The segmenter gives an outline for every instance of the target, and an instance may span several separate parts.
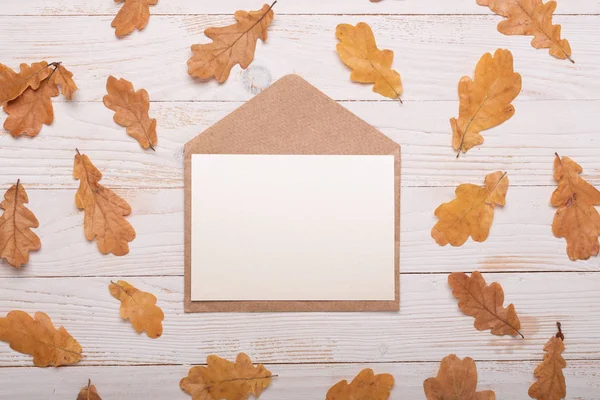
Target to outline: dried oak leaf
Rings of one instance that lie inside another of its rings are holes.
[[[117,3],[125,2],[113,20],[111,24],[112,27],[116,28],[115,33],[116,37],[121,37],[131,34],[135,29],[142,30],[147,25],[150,15],[150,7],[157,4],[158,0],[113,0]]]
[[[98,183],[102,177],[101,172],[94,166],[86,155],[82,155],[78,152],[75,156],[73,175],[75,179],[80,180],[80,184],[75,198],[77,207],[84,210],[84,229],[86,238],[91,241],[96,237],[98,248],[102,254],[112,253],[117,256],[126,255],[129,251],[129,242],[135,239],[136,234],[134,229],[124,217],[131,213],[131,208],[127,202],[110,190]]]
[[[452,353],[442,360],[437,376],[424,381],[424,389],[427,400],[495,400],[495,393],[490,390],[476,392],[478,380],[476,365],[472,358],[467,357],[462,360]]]
[[[78,395],[76,400],[102,400],[98,393],[96,388],[95,386],[91,384],[91,380],[89,380],[87,386],[81,389]]]
[[[82,349],[80,344],[62,327],[56,330],[50,318],[44,312],[37,312],[33,318],[25,312],[16,310],[8,313],[5,318],[0,318],[0,340],[8,343],[13,350],[25,354],[33,355],[34,366],[41,367],[68,365],[80,362]]]
[[[600,247],[598,240],[600,233],[600,215],[594,206],[600,205],[600,192],[578,175],[583,171],[581,166],[568,157],[561,157],[557,154],[554,161],[554,178],[558,183],[558,188],[552,193],[551,204],[558,209],[554,217],[552,227],[554,235],[559,238],[565,238],[567,242],[567,254],[571,260],[586,260],[599,254]]]
[[[4,111],[9,115],[4,123],[4,128],[14,137],[25,135],[32,137],[36,136],[41,130],[43,124],[49,125],[53,122],[54,118],[53,108],[51,98],[59,95],[57,86],[45,79],[36,91],[30,87],[25,90],[22,95],[11,101],[4,107]]]
[[[557,323],[558,329],[558,333],[545,344],[544,349],[545,352],[543,362],[536,367],[534,374],[537,379],[529,389],[528,393],[530,397],[539,400],[559,400],[566,397],[566,382],[562,371],[566,366],[566,362],[562,356],[563,351],[565,350],[564,341],[564,336],[562,333],[560,323]]]
[[[197,366],[190,369],[188,376],[182,379],[180,383],[181,389],[191,395],[193,400],[246,400],[252,395],[258,398],[263,391],[271,382],[272,374],[261,363],[254,367],[247,354],[239,353],[235,363],[221,358],[215,355],[210,355],[207,359],[207,366]]]
[[[373,91],[389,98],[395,99],[399,99],[402,92],[402,86],[400,74],[391,68],[393,61],[394,53],[390,50],[381,50],[377,48],[373,32],[368,24],[364,23],[359,23],[355,26],[344,24],[339,24],[336,29],[336,35],[340,42],[336,47],[338,53],[341,59],[346,65],[352,69],[351,76],[351,81],[362,83],[374,83]]]
[[[326,396],[326,400],[389,400],[390,392],[394,385],[394,379],[392,375],[388,374],[379,374],[375,375],[372,369],[366,369],[362,370],[352,381],[350,384],[345,380],[340,381],[329,389]]]
[[[61,88],[61,93],[70,101],[73,97],[74,92],[78,90],[78,88],[73,79],[73,73],[68,70],[61,64],[59,64],[54,72],[50,75],[49,79],[51,83]]]
[[[35,90],[39,87],[40,83],[46,79],[51,72],[49,65],[45,60],[41,62],[34,63],[30,66],[24,63],[20,65],[20,72],[17,73],[7,66],[0,64],[0,106],[5,106],[10,101],[15,99],[21,95],[26,89],[30,87]]]
[[[496,282],[487,285],[485,280],[478,271],[474,271],[470,277],[463,273],[456,272],[449,275],[448,282],[452,290],[454,296],[459,300],[458,305],[461,311],[466,314],[475,318],[474,325],[477,330],[486,330],[491,329],[492,334],[501,336],[506,335],[516,336],[517,335],[524,336],[519,332],[521,325],[513,304],[511,304],[505,309],[503,305],[504,301],[504,293],[500,284]]]
[[[519,35],[534,36],[530,44],[537,49],[548,48],[551,55],[560,59],[567,59],[573,63],[575,62],[571,58],[571,49],[569,43],[566,39],[561,39],[561,25],[552,25],[552,17],[557,5],[556,1],[549,1],[543,4],[541,0],[477,0],[478,5],[488,6],[493,12],[506,18],[506,19],[498,24],[498,31],[506,35]]]
[[[29,259],[29,252],[39,250],[41,246],[40,238],[30,229],[39,227],[39,222],[33,213],[24,205],[28,203],[28,197],[24,188],[19,181],[4,194],[4,200],[0,205],[0,209],[5,210],[0,219],[0,259],[6,259],[11,266],[18,268],[26,264]]]
[[[157,338],[161,336],[163,331],[162,322],[164,318],[164,312],[156,305],[157,299],[153,294],[141,291],[124,281],[120,280],[117,283],[111,282],[109,288],[111,295],[115,298],[121,301],[120,313],[121,319],[129,319],[138,333],[145,331],[150,338]]]
[[[461,151],[465,153],[471,148],[484,142],[480,132],[496,126],[504,122],[513,116],[516,111],[511,103],[517,96],[521,90],[522,84],[521,75],[513,71],[513,56],[509,50],[497,49],[493,57],[490,53],[485,53],[477,64],[473,81],[469,76],[463,76],[459,82],[458,89],[460,101],[458,119],[451,118],[450,123],[453,131],[452,144],[457,153],[457,158]]]
[[[202,79],[209,79],[213,77],[221,84],[226,81],[233,66],[239,63],[242,69],[246,69],[253,60],[257,41],[260,37],[264,43],[267,39],[267,29],[275,16],[272,9],[276,1],[270,6],[265,4],[261,10],[248,12],[239,10],[234,14],[237,23],[224,27],[216,27],[207,28],[204,34],[214,41],[207,44],[196,44],[191,47],[193,55],[187,62],[189,75]]]
[[[506,173],[500,171],[486,175],[483,187],[472,184],[460,184],[455,191],[456,198],[450,202],[440,205],[435,211],[435,216],[440,219],[432,229],[431,235],[439,245],[444,246],[449,243],[453,246],[460,246],[465,243],[470,235],[475,242],[482,242],[486,240],[489,234],[494,215],[494,209],[496,205],[504,206],[509,183]]]
[[[149,96],[146,90],[142,89],[135,91],[132,83],[122,78],[117,80],[114,76],[109,76],[106,86],[108,94],[104,96],[103,101],[105,106],[115,112],[113,119],[118,124],[127,128],[127,132],[131,137],[135,138],[144,149],[150,148],[154,150],[154,146],[157,144],[156,119],[150,119],[148,112],[150,105]]]

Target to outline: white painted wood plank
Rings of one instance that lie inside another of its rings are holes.
[[[600,40],[600,16],[559,16],[555,22],[563,24],[562,34],[570,40],[576,65],[551,57],[546,50],[534,50],[528,37],[502,35],[495,30],[500,18],[493,16],[327,16],[280,16],[274,20],[267,43],[259,43],[255,60],[246,74],[236,67],[226,84],[195,82],[187,73],[186,62],[191,55],[190,45],[208,41],[203,32],[206,27],[230,24],[231,16],[155,16],[144,32],[119,40],[115,38],[108,16],[95,17],[81,16],[47,17],[42,16],[0,17],[0,31],[5,39],[0,54],[0,60],[11,67],[41,59],[60,60],[75,73],[75,80],[81,89],[76,100],[100,100],[105,93],[106,78],[111,74],[131,80],[138,87],[146,88],[154,101],[224,100],[243,101],[252,97],[253,85],[260,87],[287,74],[298,73],[332,97],[341,100],[384,100],[368,86],[349,82],[350,71],[339,59],[335,51],[335,26],[340,23],[369,22],[373,28],[380,47],[394,50],[396,54],[394,66],[401,72],[405,89],[404,100],[457,100],[457,83],[463,75],[472,75],[477,61],[486,52],[492,52],[499,47],[511,49],[515,57],[515,69],[523,75],[524,87],[519,99],[599,99],[600,88]]]
[[[30,400],[36,398],[55,400],[74,399],[79,390],[91,378],[103,398],[114,400],[142,399],[147,400],[188,400],[192,397],[179,389],[179,380],[188,374],[189,366],[118,366],[112,367],[95,366],[54,369],[26,368],[3,368],[0,377],[0,397],[14,400]],[[331,364],[307,365],[266,365],[268,369],[278,376],[259,398],[266,400],[308,400],[323,399],[329,388],[340,380],[351,380],[362,368],[371,368],[376,373],[391,373],[396,380],[389,400],[424,398],[422,381],[437,374],[439,363],[424,363]],[[539,361],[496,362],[477,361],[478,390],[494,390],[498,399],[523,399],[527,397],[527,390],[533,382],[533,371]],[[600,367],[598,361],[578,361],[570,361],[565,371],[568,399],[595,400],[600,389],[598,378]],[[35,382],[35,384],[20,385],[15,382]],[[469,356],[465,353],[458,356]]]
[[[497,208],[489,239],[483,243],[476,243],[470,240],[460,248],[439,247],[430,236],[430,231],[436,220],[433,213],[438,205],[454,198],[454,188],[404,188],[402,192],[401,219],[401,273],[451,272],[478,269],[488,271],[600,271],[600,260],[597,256],[585,261],[572,262],[567,258],[565,240],[553,237],[551,225],[555,210],[548,204],[553,187],[511,187],[508,192],[506,208]],[[0,261],[0,276],[15,277],[175,275],[183,275],[183,193],[181,189],[158,190],[136,189],[120,189],[115,191],[131,204],[134,213],[128,219],[137,231],[137,238],[130,244],[131,252],[126,257],[102,256],[94,244],[86,240],[83,231],[83,213],[76,209],[74,202],[75,190],[29,190],[30,208],[37,215],[41,226],[36,231],[42,242],[42,250],[31,254],[29,265],[17,271]]]
[[[31,312],[42,310],[50,315],[56,325],[63,325],[82,345],[85,357],[81,365],[192,364],[201,362],[212,352],[230,359],[242,350],[264,363],[304,363],[438,361],[452,351],[480,360],[499,361],[540,360],[543,345],[556,331],[555,321],[562,321],[567,342],[566,359],[600,360],[600,350],[597,345],[600,338],[600,308],[595,306],[600,300],[600,273],[554,273],[494,274],[484,274],[488,281],[498,281],[503,285],[506,301],[514,303],[522,322],[522,332],[526,338],[499,337],[473,329],[473,318],[461,314],[447,286],[447,274],[401,275],[401,311],[397,313],[248,313],[183,314],[183,277],[128,278],[129,282],[142,290],[153,292],[165,313],[163,336],[155,341],[134,332],[129,322],[120,320],[118,310],[119,302],[110,296],[108,289],[109,278],[92,278],[0,279],[0,309],[2,314],[16,308]],[[14,352],[4,343],[0,343],[0,366],[31,366],[31,357]]]
[[[408,102],[401,106],[394,102],[344,102],[344,106],[402,145],[402,187],[443,186],[454,187],[463,182],[481,183],[486,173],[496,170],[507,170],[512,185],[555,185],[552,175],[554,152],[571,157],[583,166],[585,178],[600,188],[600,113],[600,101],[516,101],[516,115],[504,124],[484,132],[485,143],[456,159],[451,143],[449,118],[458,114],[458,102]],[[55,103],[55,123],[45,127],[35,139],[14,139],[6,132],[0,136],[0,188],[7,188],[19,178],[30,188],[76,188],[78,184],[71,176],[75,147],[87,153],[104,174],[103,182],[110,187],[182,188],[183,178],[183,147],[185,143],[242,104],[217,102],[151,103],[151,115],[158,119],[159,142],[155,152],[142,150],[135,140],[127,135],[124,129],[112,121],[113,112],[100,103]]]
[[[371,3],[367,0],[330,0],[326,2],[318,0],[279,0],[275,7],[276,14],[482,14],[489,13],[489,8],[478,6],[475,0],[431,0],[427,1],[417,0],[385,0],[378,3]],[[25,2],[17,2],[13,0],[0,0],[0,15],[115,15],[121,5],[108,2],[92,2],[84,0],[29,0]],[[233,14],[235,10],[259,9],[264,2],[243,0],[224,0],[216,2],[179,0],[160,0],[157,5],[151,8],[151,15],[170,14]],[[556,14],[595,14],[600,13],[600,2],[596,0],[559,0]]]

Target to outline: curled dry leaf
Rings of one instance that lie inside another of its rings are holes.
[[[189,75],[202,79],[209,79],[213,77],[220,83],[226,82],[231,70],[236,64],[240,64],[241,68],[246,69],[253,60],[257,41],[260,37],[264,43],[267,39],[267,29],[275,16],[272,9],[276,1],[271,6],[264,4],[261,10],[248,12],[239,10],[234,15],[237,23],[225,27],[213,28],[207,28],[204,34],[214,41],[207,44],[196,44],[191,47],[193,55],[187,62]]]
[[[39,250],[41,246],[40,238],[30,229],[39,227],[39,222],[33,213],[25,205],[29,200],[24,188],[18,180],[4,195],[4,200],[0,205],[0,209],[5,210],[0,218],[0,258],[5,259],[13,267],[18,268],[26,264],[29,259],[29,252]]]
[[[511,103],[517,96],[521,90],[522,84],[521,75],[513,71],[513,57],[511,52],[507,50],[497,49],[493,57],[490,53],[485,53],[477,64],[473,81],[468,75],[461,78],[458,87],[460,102],[458,119],[451,118],[450,123],[453,131],[452,144],[458,156],[462,150],[463,154],[474,146],[481,144],[484,140],[480,132],[496,126],[504,122],[513,116],[516,111]]]
[[[98,393],[96,388],[95,386],[91,384],[91,380],[89,380],[87,386],[81,389],[81,390],[78,395],[76,400],[102,400]]]
[[[504,206],[509,183],[506,173],[499,171],[485,176],[484,187],[471,184],[460,184],[455,191],[456,198],[450,202],[440,205],[435,211],[435,216],[440,219],[432,229],[431,235],[439,245],[444,246],[449,243],[453,246],[460,246],[465,243],[470,235],[474,241],[481,242],[486,240],[489,234],[494,215],[494,209],[496,205]]]
[[[506,335],[516,336],[517,335],[524,336],[519,332],[521,325],[513,304],[511,304],[505,309],[503,305],[504,301],[504,293],[500,284],[496,282],[487,285],[485,280],[478,271],[474,271],[470,277],[463,273],[453,273],[449,276],[448,281],[454,295],[459,301],[458,305],[461,311],[466,314],[475,318],[474,326],[478,330],[486,330],[491,329],[492,334],[501,336]]]
[[[54,72],[49,76],[50,83],[56,86],[60,86],[62,94],[70,101],[73,97],[74,92],[78,90],[78,88],[73,79],[73,73],[68,70],[61,64],[59,64]]]
[[[560,59],[567,59],[573,63],[574,62],[571,58],[571,49],[569,43],[566,39],[561,39],[561,25],[553,25],[552,21],[552,17],[557,5],[556,1],[549,1],[544,4],[541,0],[477,0],[478,5],[488,6],[493,12],[506,18],[506,19],[498,24],[498,31],[506,35],[520,35],[533,36],[531,44],[535,49],[548,48],[551,55]]]
[[[543,348],[545,352],[542,363],[537,366],[534,372],[537,381],[533,383],[528,392],[529,396],[538,400],[559,400],[566,397],[566,381],[562,370],[566,367],[566,362],[562,356],[563,351],[565,350],[564,341],[564,336],[561,330],[561,324],[557,323],[558,330],[557,334],[550,339]]]
[[[115,122],[127,128],[127,133],[138,141],[144,149],[151,148],[157,144],[156,119],[150,119],[148,112],[150,105],[149,96],[146,90],[142,89],[135,91],[132,83],[124,79],[117,79],[113,76],[109,76],[106,86],[108,94],[104,96],[103,101],[105,106],[115,112],[114,119]]]
[[[471,358],[467,357],[462,360],[452,353],[443,359],[438,372],[437,377],[428,379],[424,381],[424,387],[425,395],[427,400],[495,400],[495,394],[492,390],[481,391],[477,391],[478,376],[475,362]]]
[[[339,382],[330,388],[326,396],[326,400],[389,400],[390,392],[394,385],[394,379],[392,375],[388,374],[379,374],[375,375],[372,369],[366,369],[363,370],[354,378],[350,384],[345,380]]]
[[[142,30],[147,25],[150,15],[150,7],[157,4],[158,0],[113,0],[117,3],[125,2],[110,25],[116,29],[114,34],[118,37],[122,37],[131,34],[135,29]]]
[[[49,125],[53,122],[54,118],[53,108],[51,98],[59,95],[58,87],[45,79],[40,85],[38,89],[27,88],[22,95],[11,101],[4,107],[4,111],[9,115],[4,124],[4,128],[14,137],[25,135],[32,137],[36,136],[41,130],[43,124]]]
[[[163,331],[162,322],[164,318],[164,313],[156,304],[157,300],[155,296],[150,293],[141,291],[124,281],[120,280],[117,283],[111,282],[109,286],[110,293],[115,298],[121,301],[120,313],[121,319],[129,319],[138,333],[145,331],[150,338],[157,338],[161,336]]]
[[[599,254],[600,247],[598,240],[600,233],[600,215],[594,206],[600,205],[600,191],[579,176],[583,170],[578,164],[568,157],[560,157],[557,153],[554,162],[554,178],[558,183],[558,187],[553,193],[551,199],[551,205],[558,208],[553,221],[552,228],[555,237],[565,238],[567,242],[567,254],[571,260],[586,260]]]
[[[30,66],[24,63],[20,65],[20,72],[17,73],[7,66],[0,64],[0,106],[5,106],[8,102],[17,98],[29,87],[35,90],[39,87],[40,83],[46,79],[51,72],[49,65],[45,60],[41,62],[34,63]]]
[[[0,319],[0,340],[8,343],[13,350],[25,354],[33,355],[34,366],[41,367],[68,365],[80,362],[82,349],[80,345],[67,331],[63,326],[56,330],[49,316],[42,312],[37,312],[33,318],[23,311],[16,310],[8,313],[6,317]]]
[[[369,25],[365,23],[359,23],[355,26],[343,24],[338,25],[336,29],[336,35],[340,42],[336,47],[338,53],[341,59],[346,65],[352,69],[351,76],[351,81],[362,83],[374,83],[373,91],[389,98],[395,99],[399,99],[403,89],[399,73],[391,68],[393,62],[394,54],[392,50],[381,50],[377,48],[374,35]]]
[[[180,383],[181,389],[191,395],[193,400],[246,400],[252,395],[258,398],[263,391],[271,382],[272,374],[261,363],[254,367],[247,354],[239,353],[235,363],[230,362],[215,355],[210,355],[207,359],[207,366],[197,366],[190,369],[188,376],[182,379]]]
[[[88,157],[77,152],[75,156],[73,175],[75,179],[80,180],[79,187],[75,197],[77,208],[84,210],[84,229],[86,238],[91,241],[96,237],[98,248],[102,254],[112,253],[118,256],[126,255],[129,251],[129,242],[135,239],[136,233],[132,226],[124,217],[131,213],[131,208],[127,202],[110,190],[98,183],[102,179],[102,174],[91,162]]]

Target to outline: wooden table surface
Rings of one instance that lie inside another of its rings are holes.
[[[566,256],[565,241],[552,236],[553,208],[548,204],[555,185],[552,174],[554,152],[571,157],[583,166],[585,179],[600,188],[600,0],[560,0],[555,19],[573,48],[574,64],[552,58],[546,50],[534,50],[528,37],[501,35],[495,28],[500,19],[472,0],[384,0],[378,4],[363,0],[279,0],[267,43],[258,45],[255,59],[248,71],[235,67],[227,83],[196,83],[186,74],[191,44],[207,42],[203,29],[231,23],[235,9],[259,9],[262,3],[248,0],[158,0],[147,28],[118,41],[110,24],[120,5],[108,0],[0,0],[0,62],[16,69],[21,62],[62,61],[74,74],[80,88],[73,102],[55,98],[55,121],[33,139],[14,139],[4,130],[0,136],[0,186],[2,193],[20,177],[30,196],[30,208],[40,220],[41,249],[20,272],[0,264],[0,315],[14,309],[45,312],[79,340],[86,356],[77,366],[54,369],[31,368],[32,359],[0,343],[0,399],[72,399],[91,377],[104,399],[187,399],[177,386],[191,365],[204,363],[209,353],[232,359],[241,350],[279,375],[261,399],[324,399],[327,389],[340,379],[350,379],[364,367],[393,374],[397,380],[391,399],[423,399],[422,381],[436,373],[440,360],[450,352],[476,359],[482,389],[495,389],[498,399],[525,399],[545,343],[555,332],[555,321],[562,321],[566,341],[568,399],[600,399],[600,258],[572,263]],[[271,82],[291,72],[300,75],[402,145],[401,312],[392,313],[183,314],[183,144],[245,102]],[[462,75],[471,75],[481,55],[501,47],[511,49],[524,89],[515,102],[516,116],[502,125],[484,133],[485,143],[457,159],[451,147],[450,117],[458,115],[457,84]],[[78,183],[71,177],[75,147],[85,152],[105,175],[102,182],[130,202],[137,236],[127,257],[103,256],[83,235],[83,214],[75,208],[74,196]],[[481,184],[486,173],[507,170],[510,181],[506,207],[497,210],[489,240],[457,248],[439,247],[430,236],[436,206],[452,199],[456,185],[467,182]],[[372,93],[370,87],[349,82],[349,72],[335,53],[335,25],[361,21],[371,24],[380,48],[392,49],[405,86],[403,106]],[[499,337],[473,329],[473,319],[460,313],[447,284],[448,272],[476,270],[504,286],[506,302],[515,303],[526,339]],[[151,116],[158,119],[159,142],[155,152],[145,151],[112,120],[113,113],[102,105],[106,79],[110,74],[128,79],[151,94]],[[122,278],[141,289],[155,293],[165,313],[164,336],[154,341],[135,333],[129,323],[119,319],[118,302],[109,295],[108,281]]]

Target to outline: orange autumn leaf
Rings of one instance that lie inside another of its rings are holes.
[[[38,89],[27,88],[22,95],[11,101],[4,107],[4,111],[9,115],[5,121],[4,128],[14,137],[25,135],[32,137],[36,136],[41,130],[43,124],[49,125],[53,122],[54,118],[53,108],[51,98],[59,95],[58,87],[45,79],[40,85]]]
[[[506,19],[498,24],[498,31],[506,35],[520,35],[533,36],[531,44],[535,49],[548,48],[551,55],[560,59],[567,59],[573,63],[575,62],[571,58],[571,49],[569,43],[566,39],[561,39],[561,25],[553,25],[552,21],[552,17],[557,5],[556,1],[549,1],[543,4],[542,0],[477,0],[478,5],[488,6],[493,12],[506,18]]]
[[[341,42],[337,44],[336,49],[343,63],[352,69],[350,77],[352,81],[360,83],[370,83],[374,84],[373,91],[389,98],[395,99],[399,99],[403,89],[399,73],[391,68],[393,61],[394,53],[390,50],[381,50],[377,48],[374,35],[369,25],[365,23],[359,23],[355,26],[344,24],[339,24],[336,29],[336,36]]]
[[[142,30],[147,25],[150,15],[150,7],[157,4],[158,0],[113,0],[117,3],[125,2],[110,25],[115,28],[115,34],[117,37],[121,37],[131,34],[135,29]]]
[[[600,215],[594,206],[600,205],[600,191],[579,176],[583,171],[581,166],[568,157],[560,157],[556,154],[554,162],[554,178],[558,183],[558,187],[553,193],[551,199],[552,207],[559,207],[553,219],[552,229],[555,236],[559,238],[565,238],[567,242],[567,254],[571,260],[586,260],[593,256],[598,256],[600,248],[598,238],[600,234]]]
[[[182,379],[180,383],[181,389],[192,396],[192,400],[246,400],[253,394],[257,399],[263,391],[271,383],[272,375],[262,364],[254,366],[247,354],[239,353],[235,363],[211,354],[207,359],[207,366],[197,366],[190,369],[188,376]]]
[[[509,183],[506,173],[499,171],[485,176],[484,187],[471,184],[460,184],[455,191],[456,198],[450,202],[440,205],[435,211],[435,216],[440,219],[432,229],[431,235],[439,245],[444,246],[449,243],[453,246],[462,246],[470,236],[477,242],[482,242],[486,240],[489,234],[494,215],[494,209],[496,205],[504,206]]]
[[[127,202],[110,190],[98,183],[102,177],[101,172],[94,166],[86,155],[82,155],[78,152],[75,156],[73,177],[81,182],[75,197],[77,208],[84,210],[84,229],[86,238],[90,241],[96,239],[98,248],[102,254],[112,253],[117,256],[127,255],[129,251],[128,243],[135,239],[136,233],[132,226],[124,217],[131,213],[131,208]]]
[[[521,325],[513,304],[511,304],[505,309],[503,305],[504,301],[504,293],[500,284],[496,282],[487,285],[485,280],[478,271],[474,271],[470,277],[463,273],[456,272],[449,275],[448,282],[452,290],[454,297],[459,300],[458,306],[461,311],[466,314],[475,318],[474,325],[477,330],[486,330],[491,329],[492,334],[501,336],[506,335],[516,336],[517,335],[524,336],[519,332]]]
[[[0,318],[0,340],[8,343],[12,349],[20,353],[32,355],[35,366],[42,367],[68,365],[80,362],[82,349],[80,344],[70,335],[64,327],[56,329],[47,314],[38,311],[33,318],[25,312],[16,310],[8,313],[5,318]]]
[[[495,400],[495,394],[492,390],[477,391],[478,376],[475,362],[471,358],[467,357],[462,360],[452,353],[442,360],[437,376],[424,381],[424,391],[427,400]]]
[[[528,390],[529,397],[539,400],[559,400],[566,397],[566,381],[562,370],[566,367],[566,362],[562,356],[563,351],[565,350],[564,341],[564,336],[561,330],[561,324],[557,323],[558,330],[557,334],[550,339],[544,347],[545,355],[544,353],[543,362],[536,367],[534,374],[537,379]]]
[[[88,385],[80,390],[76,400],[102,400],[97,391],[97,390],[95,386],[91,384],[91,380],[88,380]]]
[[[460,101],[458,119],[451,118],[450,123],[453,131],[452,144],[457,153],[457,158],[461,151],[465,153],[471,148],[484,142],[480,132],[494,127],[504,122],[513,116],[516,111],[511,103],[521,91],[522,84],[521,75],[513,71],[513,56],[509,50],[497,49],[493,57],[490,53],[483,54],[475,69],[474,79],[464,75],[459,82],[458,89]]]
[[[164,318],[164,313],[156,304],[157,298],[150,293],[141,291],[124,281],[120,280],[117,283],[111,282],[109,288],[111,295],[115,298],[121,301],[120,313],[121,319],[129,319],[138,333],[145,331],[150,338],[157,338],[161,336],[163,331],[162,322]]]
[[[233,15],[238,22],[229,26],[214,28],[216,27],[207,28],[204,34],[214,41],[207,44],[196,44],[191,47],[193,55],[187,62],[189,75],[205,80],[213,77],[220,83],[225,82],[230,74],[231,69],[238,63],[243,70],[247,68],[253,60],[257,41],[260,37],[264,43],[267,39],[267,29],[275,16],[272,9],[276,1],[270,6],[265,4],[261,10],[248,12],[240,10]]]
[[[59,64],[55,71],[50,75],[49,79],[51,83],[61,88],[61,92],[68,100],[72,99],[74,92],[78,90],[78,88],[73,79],[73,73],[68,70],[61,64]]]
[[[350,384],[345,380],[340,381],[329,389],[326,396],[326,400],[387,400],[390,396],[390,392],[394,385],[394,379],[392,375],[388,374],[379,374],[375,375],[372,369],[367,368],[362,370],[352,381]]]
[[[49,65],[45,60],[40,62],[29,65],[24,63],[20,65],[20,72],[17,73],[7,66],[0,64],[0,106],[5,106],[10,101],[15,99],[21,95],[26,89],[30,87],[34,90],[38,88],[41,82],[46,79],[51,72]],[[50,65],[57,65],[55,63]]]
[[[108,94],[104,96],[103,101],[105,106],[115,112],[113,119],[118,124],[127,128],[127,133],[138,141],[144,149],[150,148],[154,150],[154,146],[157,144],[156,119],[150,119],[148,112],[150,105],[149,96],[146,90],[142,89],[135,91],[132,83],[122,78],[117,80],[114,76],[109,76],[106,86]]]
[[[11,266],[18,268],[26,264],[29,259],[29,252],[39,250],[41,246],[40,238],[30,229],[39,227],[39,222],[33,213],[25,205],[29,200],[24,188],[18,180],[4,195],[4,200],[0,205],[0,209],[5,210],[0,218],[0,259],[6,259]]]

